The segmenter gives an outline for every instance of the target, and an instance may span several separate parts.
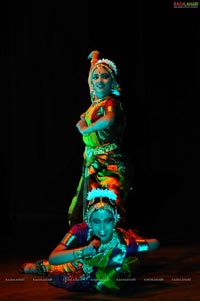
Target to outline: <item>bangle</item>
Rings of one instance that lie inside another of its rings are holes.
[[[46,268],[44,264],[44,260],[37,260],[36,263],[36,273],[39,275],[46,275],[47,273],[47,272]]]
[[[75,253],[75,249],[73,249],[73,254],[75,258],[75,259],[79,259],[83,258],[83,249],[81,249],[83,248],[79,249],[76,251],[76,255]]]
[[[88,251],[86,246],[84,249],[83,247],[83,257],[87,259],[92,257],[94,255],[90,254],[87,254]]]

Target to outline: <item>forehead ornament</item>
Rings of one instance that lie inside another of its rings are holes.
[[[108,65],[110,68],[115,74],[116,77],[117,73],[117,68],[116,64],[112,61],[108,59],[106,59],[102,58],[104,59],[99,59],[96,63],[95,65],[104,64]]]

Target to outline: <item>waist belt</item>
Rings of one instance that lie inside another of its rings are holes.
[[[102,146],[94,148],[86,147],[85,150],[86,157],[91,157],[93,155],[98,155],[106,153],[115,149],[118,147],[115,143],[111,143],[113,144],[109,144]]]

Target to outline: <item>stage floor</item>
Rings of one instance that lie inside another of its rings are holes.
[[[147,255],[143,260],[140,273],[136,278],[131,280],[126,289],[118,293],[110,295],[106,295],[98,293],[69,292],[63,289],[51,287],[47,282],[46,277],[18,274],[18,267],[25,261],[34,261],[39,253],[37,254],[26,256],[21,252],[5,252],[6,245],[1,255],[1,287],[0,300],[5,301],[27,301],[74,300],[82,300],[86,301],[93,300],[100,301],[119,300],[123,301],[127,300],[148,301],[200,301],[200,247],[195,245],[179,246],[161,246],[156,251]]]

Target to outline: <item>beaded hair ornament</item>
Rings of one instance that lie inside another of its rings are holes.
[[[89,192],[87,198],[88,202],[87,211],[85,218],[86,223],[89,224],[90,224],[90,219],[93,212],[100,209],[104,209],[107,210],[112,213],[114,219],[114,223],[116,226],[116,224],[120,218],[120,216],[117,212],[117,208],[116,207],[115,202],[117,198],[116,194],[111,190],[107,189],[103,189],[97,188],[98,189],[94,189]]]
[[[102,58],[103,59],[99,59],[99,51],[95,50],[89,54],[88,59],[92,60],[91,61],[91,66],[89,72],[88,81],[90,92],[92,103],[95,98],[95,93],[92,82],[92,75],[97,66],[102,65],[105,69],[106,71],[110,73],[113,80],[112,88],[111,92],[113,95],[120,96],[120,92],[121,90],[118,83],[117,84],[116,77],[118,72],[116,64],[112,61],[108,59]]]

